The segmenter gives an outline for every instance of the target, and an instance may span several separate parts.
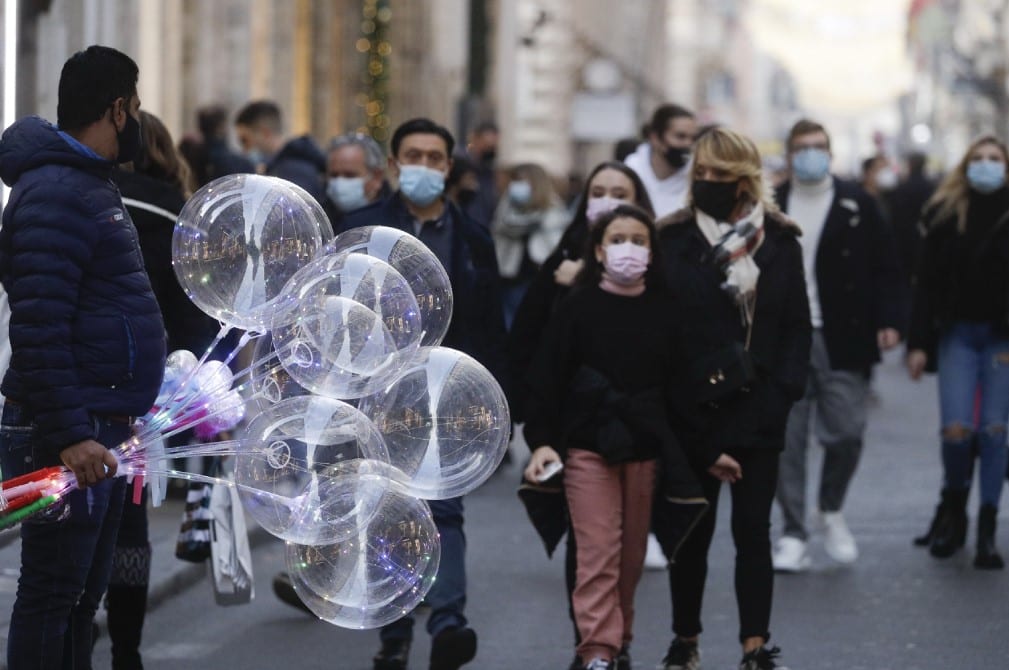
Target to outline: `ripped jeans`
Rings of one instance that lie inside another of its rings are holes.
[[[938,374],[943,443],[942,456],[945,474],[945,486],[950,489],[962,490],[970,487],[969,477],[975,433],[980,464],[979,473],[981,503],[998,506],[1004,482],[1009,454],[1006,431],[1009,414],[1009,337],[996,333],[989,323],[956,322],[944,333],[939,343]]]

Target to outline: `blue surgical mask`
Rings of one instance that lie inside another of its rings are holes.
[[[257,167],[267,162],[265,153],[258,149],[251,149],[244,153],[245,155],[252,164]]]
[[[973,189],[983,194],[991,193],[999,189],[1005,184],[1006,172],[1006,166],[1004,162],[982,159],[971,161],[967,167],[967,180]]]
[[[530,202],[532,195],[532,186],[528,181],[520,180],[509,182],[508,191],[508,197],[511,203],[518,206],[522,206],[526,205]]]
[[[368,204],[368,199],[365,193],[364,179],[360,177],[352,178],[336,177],[329,179],[327,186],[327,195],[337,206],[339,210],[346,213],[360,208]]]
[[[792,167],[795,178],[801,182],[818,182],[822,180],[828,175],[830,166],[830,154],[825,150],[817,148],[804,148],[792,155]]]
[[[410,202],[421,207],[429,205],[441,196],[444,191],[445,173],[421,165],[400,165],[399,185],[402,193]]]

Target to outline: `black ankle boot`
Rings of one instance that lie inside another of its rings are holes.
[[[995,537],[997,508],[989,504],[983,504],[979,511],[977,535],[977,550],[974,562],[975,567],[981,569],[1004,569],[1004,563],[995,546]]]
[[[936,505],[934,515],[926,532],[922,535],[913,538],[913,544],[916,546],[926,547],[931,545],[941,515],[944,508],[942,502]],[[945,498],[945,488],[941,494]]]
[[[106,599],[108,632],[111,642],[112,670],[143,670],[140,650],[141,640],[147,600],[147,585],[137,586],[130,586],[118,584],[110,584],[107,590]]]
[[[947,558],[951,556],[965,544],[968,521],[966,510],[966,504],[969,493],[968,489],[957,490],[945,489],[942,494],[941,510],[937,520],[930,547],[931,555],[938,558]]]

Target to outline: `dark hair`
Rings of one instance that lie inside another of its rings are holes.
[[[625,138],[617,141],[614,145],[614,151],[613,158],[617,161],[622,161],[635,152],[639,144],[639,140],[636,138]]]
[[[694,118],[694,114],[684,107],[674,104],[665,104],[658,107],[654,112],[649,125],[650,132],[659,136],[663,135],[672,121],[678,118]]]
[[[455,144],[453,137],[448,129],[427,118],[415,118],[402,123],[395,131],[391,140],[391,150],[394,157],[398,155],[398,151],[403,140],[407,136],[413,134],[432,134],[437,135],[443,139],[446,145],[446,153],[448,157],[452,156]]]
[[[496,123],[492,120],[483,120],[475,126],[472,132],[474,135],[478,135],[487,132],[499,133],[499,129]]]
[[[644,185],[637,173],[622,162],[610,160],[600,163],[593,169],[585,180],[580,199],[575,211],[570,227],[587,226],[587,220],[586,215],[590,189],[592,181],[597,174],[604,170],[609,169],[620,172],[630,180],[634,186],[635,194],[635,205],[651,215],[654,211],[650,198]]]
[[[236,117],[235,124],[246,126],[263,125],[268,127],[279,134],[281,130],[281,112],[279,106],[274,102],[267,100],[252,101],[246,105],[241,109]]]
[[[94,45],[76,53],[63,65],[58,87],[57,123],[60,128],[67,131],[78,131],[101,119],[112,103],[119,98],[124,98],[128,101],[136,94],[139,70],[137,65],[130,57],[115,49],[103,46]]]
[[[211,105],[197,109],[197,123],[200,134],[205,140],[221,138],[226,136],[226,125],[228,114],[226,108],[220,105]]]
[[[584,266],[575,281],[577,286],[586,286],[597,285],[602,278],[603,264],[595,257],[595,247],[601,244],[607,228],[613,221],[623,218],[631,218],[645,225],[649,233],[649,243],[651,254],[651,260],[645,274],[646,284],[655,287],[662,287],[661,261],[659,254],[657,229],[652,214],[634,205],[624,204],[601,216],[590,229],[582,256]]]
[[[867,175],[877,161],[885,158],[881,155],[877,154],[863,160],[861,164],[861,174],[863,178]]]
[[[825,127],[820,123],[807,119],[801,119],[793,125],[788,134],[785,147],[787,153],[791,153],[793,141],[799,136],[814,133],[821,132],[827,137],[827,148],[830,149],[830,137]]]
[[[465,155],[454,156],[452,166],[446,178],[445,187],[447,191],[458,184],[467,173],[477,173],[477,165]]]

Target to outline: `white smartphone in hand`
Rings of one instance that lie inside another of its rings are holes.
[[[559,461],[552,461],[545,465],[542,473],[537,478],[537,482],[541,483],[545,482],[561,471],[563,468],[563,464]]]

